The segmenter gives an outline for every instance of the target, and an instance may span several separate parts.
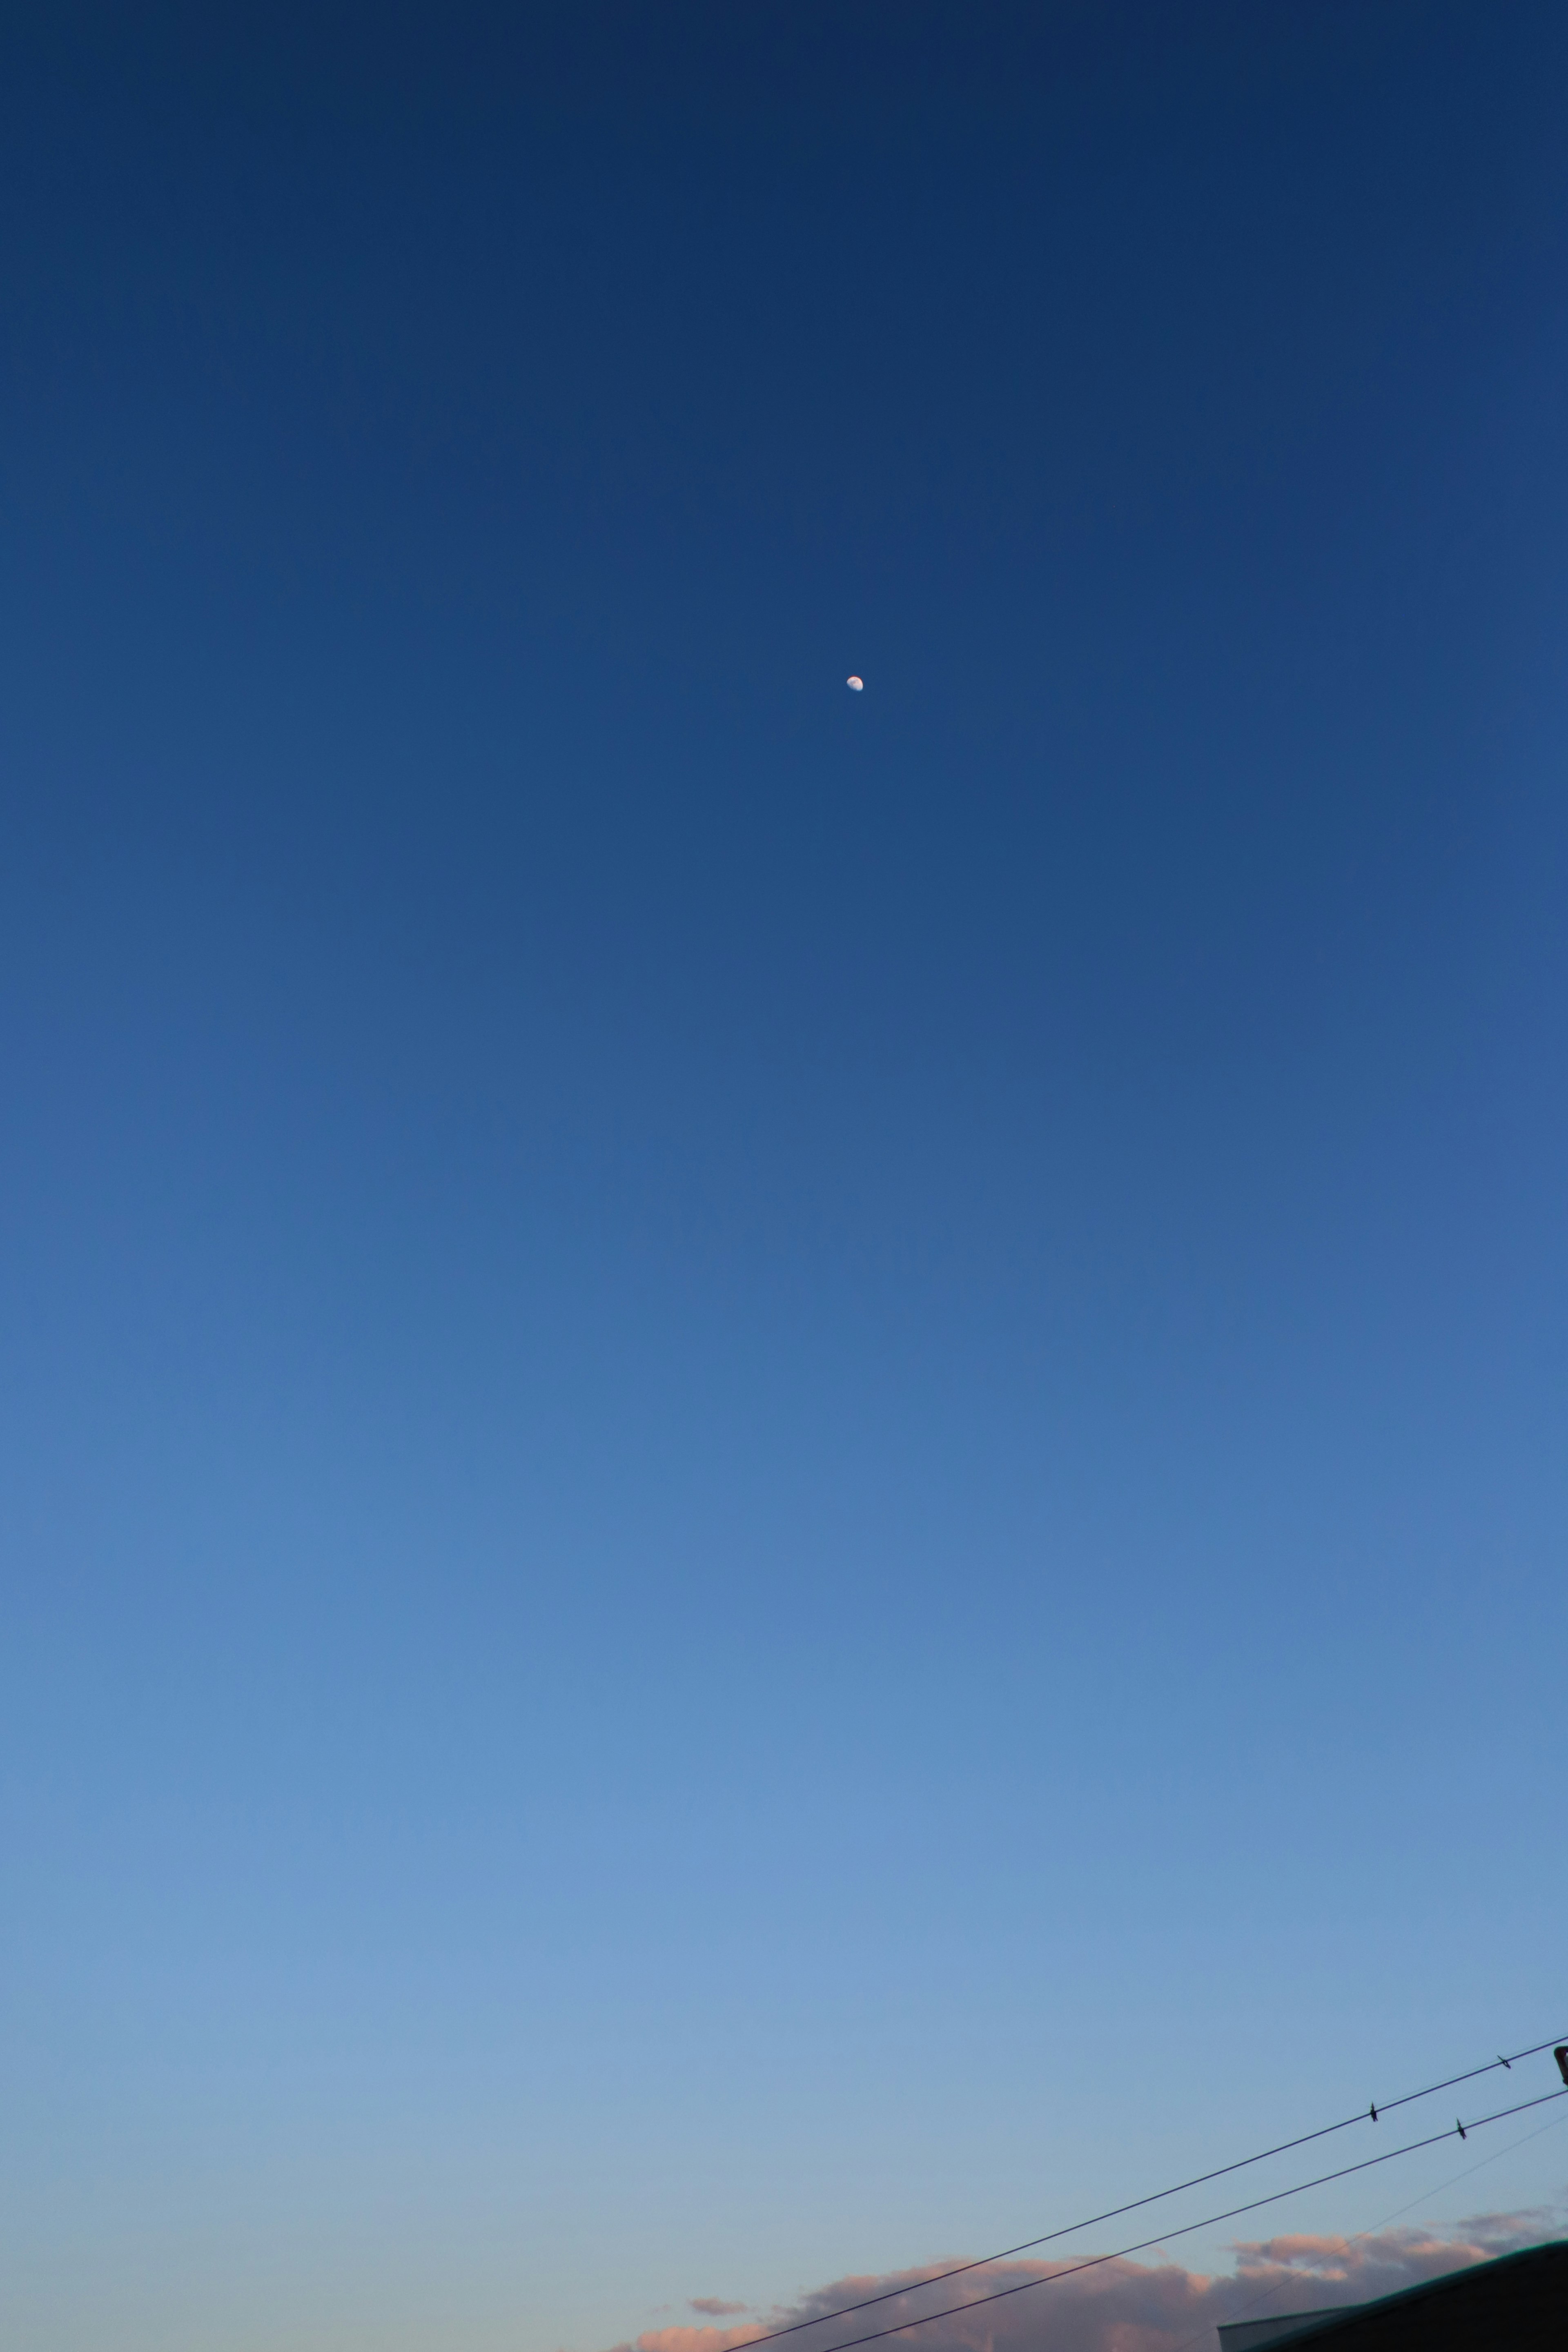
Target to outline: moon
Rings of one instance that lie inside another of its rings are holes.
[[[856,675],[850,675],[847,680],[847,687],[852,690],[858,693],[863,691],[864,682],[862,678]]]

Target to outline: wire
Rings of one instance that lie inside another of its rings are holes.
[[[1163,2239],[1187,2235],[1427,2147],[1519,2113],[1568,2097],[1568,2085],[1561,2089],[1446,2131],[1263,2197],[1162,2234],[1012,2285],[847,2340],[833,2347],[833,2352],[856,2352],[854,2348],[1052,2284],[1160,2244]],[[751,2346],[765,2338],[752,2338],[739,2352],[751,2352]]]
[[[1352,2247],[1377,2235],[1418,2205],[1427,2202],[1552,2130],[1561,2129],[1568,2116],[1554,2118],[1459,2172],[1420,2192],[1418,2196],[1343,2242]],[[1302,2273],[1287,2273],[1250,2302],[1231,2310],[1231,2321],[1245,2319],[1281,2294],[1288,2285],[1300,2280]],[[1187,2352],[1211,2331],[1207,2324],[1173,2347],[1170,2352]]]
[[[1500,2068],[1510,2070],[1513,2063],[1552,2048],[1558,2036],[1417,2091],[1384,2103],[1265,2150],[1079,2221],[933,2273],[918,2283],[918,2288],[896,2287],[809,2318],[793,2322],[747,2339],[747,2347],[766,2343],[874,2307],[901,2294],[938,2284],[1151,2205],[1287,2152]]]
[[[1563,2128],[1566,2116],[1554,2118],[1459,2172],[1426,2189],[1418,2196],[1347,2242],[1352,2244],[1366,2237],[1375,2235],[1418,2205],[1426,2203],[1550,2131]]]

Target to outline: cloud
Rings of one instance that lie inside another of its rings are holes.
[[[747,2345],[767,2330],[761,2321],[741,2327],[731,2328],[678,2326],[646,2331],[634,2339],[634,2345],[616,2347],[616,2352],[731,2352],[731,2347]]]
[[[691,2297],[689,2307],[698,2312],[714,2317],[731,2315],[746,2311],[750,2306],[742,2303],[726,2301],[714,2297]]]
[[[1564,2217],[1551,2208],[1475,2217],[1443,2235],[1423,2228],[1395,2228],[1359,2238],[1295,2235],[1237,2243],[1235,2273],[1215,2277],[1190,2272],[1177,2263],[1147,2264],[1119,2258],[1073,2275],[1069,2265],[1022,2261],[993,2264],[937,2289],[929,2284],[946,2262],[884,2276],[844,2277],[803,2295],[796,2304],[736,2326],[676,2326],[649,2329],[615,2352],[736,2352],[775,2327],[818,2317],[880,2294],[893,2298],[852,2320],[828,2321],[786,2352],[831,2352],[851,2336],[916,2319],[935,2305],[1036,2283],[1038,2289],[934,2321],[889,2352],[1217,2352],[1214,2329],[1220,2323],[1370,2300],[1561,2232]],[[705,2297],[691,2306],[718,2318],[745,2308]]]

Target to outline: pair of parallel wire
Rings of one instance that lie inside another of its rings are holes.
[[[1457,2116],[1455,2126],[1160,2234],[1026,2280],[834,2343],[830,2352],[843,2352],[1055,2283],[1220,2223],[1426,2148],[1543,2105],[1568,2098],[1568,2042],[1552,2039],[1384,2103],[1243,2158],[984,2257],[951,2266],[925,2278],[746,2338],[742,2351],[837,2321],[992,2265],[1233,2174],[1364,2122],[1373,2123],[1405,2106],[1552,2049],[1563,2080],[1561,2088],[1465,2123]]]

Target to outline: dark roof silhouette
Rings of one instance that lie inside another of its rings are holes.
[[[1262,2352],[1265,2346],[1289,2347],[1293,2352],[1568,2352],[1568,2241],[1555,2241],[1451,2273],[1373,2302],[1266,2321],[1235,2322],[1218,2329],[1223,2352]]]

